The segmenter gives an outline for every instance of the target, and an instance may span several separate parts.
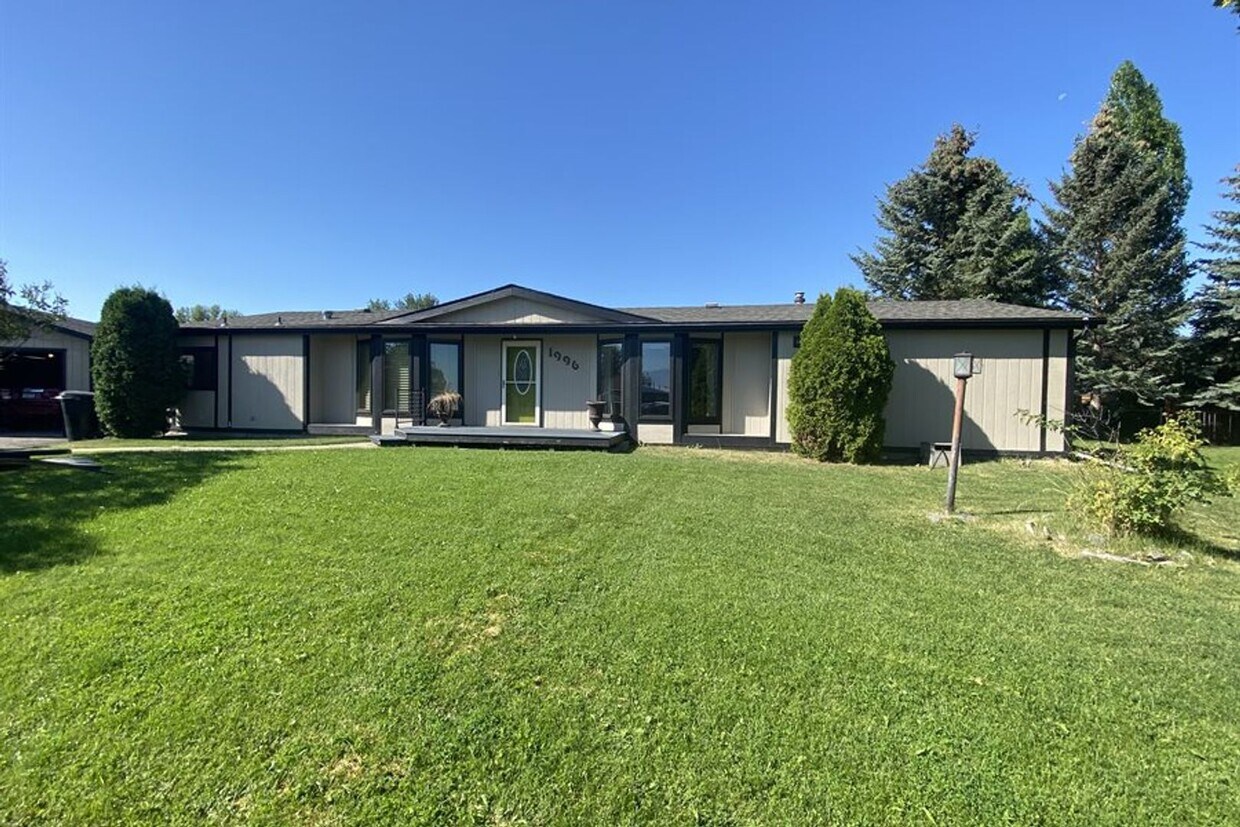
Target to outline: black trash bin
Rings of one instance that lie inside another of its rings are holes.
[[[64,391],[55,398],[60,402],[63,415],[65,434],[69,441],[90,439],[98,434],[98,427],[94,403],[94,393],[81,391]]]

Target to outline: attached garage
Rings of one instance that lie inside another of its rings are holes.
[[[65,390],[90,390],[90,348],[95,324],[83,320],[65,319],[48,328],[37,329],[23,340],[0,344],[0,432],[52,433],[61,431],[63,427],[59,404],[54,398]]]

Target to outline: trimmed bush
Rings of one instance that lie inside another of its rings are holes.
[[[793,448],[797,453],[823,461],[867,462],[876,460],[881,452],[885,427],[883,412],[890,392],[894,370],[887,344],[876,318],[868,311],[864,294],[851,288],[840,288],[833,299],[825,294],[819,297],[813,315],[801,332],[801,345],[792,360],[789,382],[788,420],[792,431]]]
[[[180,363],[176,339],[178,328],[170,303],[155,292],[138,286],[117,289],[105,300],[92,347],[92,374],[97,412],[101,425],[111,435],[128,438],[141,438],[164,432],[168,426],[168,410],[179,402],[186,384],[184,371]]]

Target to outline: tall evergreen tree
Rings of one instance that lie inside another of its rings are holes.
[[[1196,369],[1196,391],[1191,402],[1200,405],[1214,405],[1240,411],[1240,210],[1221,210],[1213,213],[1215,223],[1206,229],[1213,240],[1201,246],[1215,256],[1199,263],[1207,279],[1194,298],[1194,311],[1190,344],[1191,363]],[[1230,189],[1224,196],[1240,206],[1240,164],[1234,174],[1223,181]]]
[[[1079,389],[1099,395],[1101,401],[1113,409],[1155,403],[1174,392],[1176,329],[1185,316],[1184,286],[1189,273],[1181,221],[1189,184],[1183,169],[1183,150],[1178,128],[1163,117],[1156,90],[1127,62],[1113,76],[1111,90],[1085,135],[1079,139],[1070,159],[1070,170],[1050,187],[1057,206],[1047,206],[1048,234],[1064,277],[1063,304],[1075,311],[1107,320],[1085,340],[1077,361]]]
[[[882,296],[901,299],[985,298],[1030,305],[1044,305],[1055,292],[1055,269],[1051,265],[1042,239],[1027,210],[1032,197],[991,158],[969,156],[977,137],[957,124],[947,133],[938,137],[926,162],[903,179],[889,186],[885,200],[880,202],[877,220],[885,234],[877,240],[873,253],[863,251],[852,257],[871,289]]]

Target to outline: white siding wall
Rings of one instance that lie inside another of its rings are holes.
[[[190,390],[185,393],[177,408],[176,424],[183,428],[210,428],[216,425],[215,415],[218,391],[200,390]],[[195,336],[193,337],[178,337],[177,344],[181,347],[215,347],[215,336]],[[217,389],[222,387],[217,374]]]
[[[311,422],[330,424],[355,422],[356,413],[356,337],[351,335],[312,335],[310,341],[310,406]]]
[[[464,348],[465,376],[463,397],[466,425],[487,426],[498,426],[501,421],[501,387],[502,379],[501,344],[502,338],[498,336],[464,336]]]
[[[35,330],[25,339],[5,343],[8,347],[41,350],[64,350],[65,386],[64,390],[91,391],[90,362],[91,340],[72,335],[56,330]]]
[[[767,332],[755,333],[728,333],[723,338],[722,433],[769,437],[770,428],[771,334]]]
[[[544,427],[552,428],[589,429],[585,403],[596,397],[596,372],[597,366],[596,337],[592,335],[546,336],[543,341],[542,365],[543,377],[542,399]],[[568,364],[551,356],[552,352],[559,352],[569,359]]]
[[[778,385],[776,411],[776,442],[787,444],[791,443],[791,434],[787,419],[788,393],[788,383],[792,357],[795,353],[794,342],[794,334],[790,332],[780,332],[778,336],[777,359],[777,379]]]
[[[1036,451],[1040,448],[1040,428],[1021,419],[1017,412],[1022,409],[1038,414],[1041,406],[1043,332],[1039,330],[897,330],[886,333],[896,370],[891,394],[885,414],[887,421],[885,444],[892,447],[917,448],[921,443],[950,440],[955,381],[952,372],[952,358],[954,353],[966,350],[983,359],[983,371],[969,381],[966,399],[962,447],[975,450]],[[1059,388],[1048,387],[1049,397],[1063,399],[1062,382]]]
[[[484,304],[448,313],[435,318],[436,323],[448,322],[465,324],[476,323],[482,324],[501,323],[530,324],[545,324],[598,321],[597,317],[565,308],[517,297],[507,297]]]
[[[1021,408],[1037,414],[1041,406],[1043,330],[891,330],[886,335],[896,370],[886,412],[887,425],[884,443],[887,447],[918,448],[921,443],[950,440],[955,381],[952,372],[952,355],[967,349],[983,359],[983,372],[969,381],[962,444],[967,450],[1032,451],[1040,450],[1040,428],[1025,423],[1017,413]],[[1055,330],[1051,331],[1047,378],[1048,418],[1063,419],[1066,392],[1068,331]],[[786,420],[788,379],[793,351],[793,333],[780,333],[778,345],[778,383],[776,437],[779,443],[789,443],[792,437]],[[1047,432],[1046,451],[1061,451],[1065,448],[1061,433]]]
[[[584,402],[595,397],[596,341],[594,335],[555,335],[531,338],[530,342],[541,340],[540,361],[541,401],[543,425],[549,428],[589,428]],[[465,378],[464,401],[467,425],[497,426],[502,424],[501,402],[502,392],[502,342],[514,338],[485,335],[466,335],[464,344]],[[550,356],[553,350],[568,357],[569,365]],[[571,368],[574,360],[578,369]]]
[[[302,339],[301,335],[238,335],[232,337],[232,352],[230,362],[232,373],[232,427],[236,429],[270,429],[293,430],[302,428],[304,389]]]
[[[1066,330],[1051,330],[1048,371],[1048,409],[1047,414],[1049,419],[1062,421],[1065,416],[1068,341],[1072,333]],[[1060,431],[1048,430],[1046,438],[1046,450],[1051,451],[1062,451],[1066,449],[1064,434]]]
[[[638,428],[638,439],[640,443],[655,444],[673,444],[674,426],[670,423],[639,423]]]

